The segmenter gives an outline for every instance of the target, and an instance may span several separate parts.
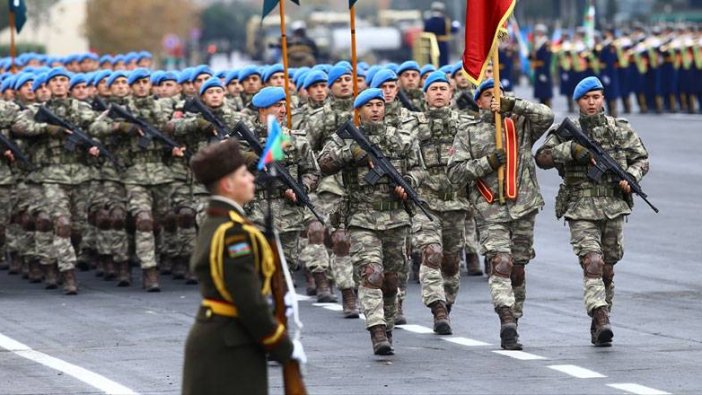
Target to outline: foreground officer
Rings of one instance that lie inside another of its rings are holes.
[[[452,147],[453,154],[449,160],[447,173],[450,181],[461,186],[469,182],[468,197],[475,209],[475,215],[481,246],[492,268],[489,283],[493,304],[501,323],[500,335],[502,348],[512,350],[522,349],[517,332],[517,321],[521,316],[526,294],[526,277],[525,266],[535,255],[533,247],[533,234],[536,214],[543,205],[531,150],[532,144],[552,125],[554,114],[547,106],[512,97],[502,96],[499,102],[492,97],[493,79],[481,83],[474,98],[481,110],[480,116],[457,134]],[[495,149],[496,128],[494,124],[494,114],[498,111],[503,113],[505,121],[514,121],[514,135],[505,130],[505,149]],[[498,183],[497,170],[505,162],[505,194],[508,198],[513,191],[514,197],[501,204],[497,200]]]
[[[272,251],[262,233],[245,217],[242,207],[254,198],[254,177],[247,169],[247,162],[240,151],[238,142],[232,139],[205,147],[192,158],[191,165],[196,180],[205,186],[212,195],[207,210],[207,215],[201,227],[190,263],[191,269],[197,275],[203,300],[186,342],[182,394],[268,394],[266,353],[276,361],[285,362],[291,358],[304,362],[306,358],[300,342],[290,340],[284,327],[274,316],[268,301],[271,294],[271,280],[275,273]]]
[[[563,141],[552,132],[537,153],[536,160],[539,167],[546,169],[556,167],[564,180],[556,200],[556,218],[564,216],[569,225],[573,249],[583,269],[584,283],[584,300],[587,313],[592,317],[591,328],[591,342],[597,346],[610,346],[613,335],[609,320],[614,294],[614,265],[624,256],[622,243],[624,218],[632,212],[631,188],[624,180],[617,183],[610,175],[605,175],[601,183],[595,184],[586,177],[592,158],[586,148],[572,141]],[[604,115],[604,87],[596,77],[587,77],[576,86],[573,97],[580,109],[579,124],[588,135],[617,161],[620,167],[640,182],[649,169],[648,152],[639,138],[626,120]]]

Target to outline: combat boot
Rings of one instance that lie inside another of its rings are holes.
[[[98,257],[97,252],[93,249],[83,249],[77,257],[76,262],[76,267],[81,271],[88,271],[94,263],[93,263]]]
[[[591,329],[591,342],[598,347],[607,347],[611,346],[613,334],[609,320],[607,308],[606,305],[593,310]]]
[[[99,259],[96,259],[92,262],[94,262],[94,266],[95,272],[96,277],[103,277],[104,275],[105,270],[103,261]]]
[[[370,332],[373,350],[375,355],[393,355],[394,351],[387,337],[386,329],[386,325],[380,324],[368,328],[369,332]]]
[[[76,281],[75,270],[71,269],[61,273],[63,277],[63,289],[65,295],[76,295],[78,291],[77,280]]]
[[[42,271],[41,266],[38,260],[34,259],[29,262],[29,270],[28,277],[30,283],[38,283],[42,281],[43,274]]]
[[[58,269],[56,264],[52,264],[50,265],[42,265],[44,273],[44,279],[45,289],[56,289],[58,286]]]
[[[431,310],[434,317],[434,332],[439,335],[452,335],[452,330],[450,325],[449,314],[447,310],[445,302],[440,300],[434,302],[429,306]]]
[[[21,272],[22,264],[22,260],[19,255],[15,252],[11,252],[9,255],[9,260],[8,264],[9,266],[8,270],[8,274],[13,275],[19,274]]]
[[[312,274],[313,275],[317,288],[317,303],[333,303],[337,301],[336,297],[334,297],[331,293],[328,280],[325,272],[317,272]]]
[[[501,348],[507,350],[522,350],[522,344],[520,344],[518,340],[519,336],[517,330],[517,325],[516,320],[510,307],[506,306],[501,306],[496,310],[500,319],[501,329],[500,327]]]
[[[143,288],[148,292],[160,292],[159,278],[159,274],[157,268],[153,267],[154,268],[143,269]]]
[[[172,275],[173,279],[178,280],[184,279],[186,275],[187,271],[187,262],[180,257],[171,258],[173,263],[172,271]]]
[[[344,318],[359,318],[359,312],[357,306],[357,298],[354,289],[350,288],[341,290],[342,295],[342,299],[343,311]]]
[[[475,253],[466,254],[467,268],[467,272],[469,276],[482,276],[483,272],[480,267],[479,256]]]
[[[306,268],[304,270],[304,274],[306,282],[306,295],[309,296],[313,296],[317,295],[317,291],[314,277],[310,271]]]
[[[396,325],[405,325],[407,324],[407,320],[405,316],[404,317],[403,305],[403,301],[402,299],[398,297],[397,300],[397,310],[394,323]]]
[[[126,287],[131,286],[131,269],[129,261],[122,262],[117,262],[116,265],[118,269],[117,282],[117,287]]]
[[[103,279],[106,281],[114,280],[117,276],[117,269],[111,255],[100,255],[98,258],[102,263],[104,270],[104,274]]]
[[[391,351],[394,355],[393,338],[393,334],[392,330],[388,330],[390,331],[386,331],[386,336],[391,347]]]
[[[198,280],[196,275],[191,270],[187,270],[186,274],[185,275],[185,284],[188,285],[196,285],[198,284]]]
[[[172,273],[173,267],[173,261],[171,257],[169,257],[163,256],[160,261],[159,266],[160,274],[163,275],[168,275]]]
[[[21,269],[22,279],[29,279],[30,267],[29,263],[30,259],[28,258],[24,258],[21,262]]]

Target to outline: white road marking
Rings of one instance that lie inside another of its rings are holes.
[[[541,356],[521,351],[507,350],[494,350],[493,352],[497,354],[504,355],[515,359],[522,360],[543,360],[547,358]]]
[[[296,294],[296,297],[298,301],[308,301],[312,298],[309,296],[300,294]]]
[[[469,347],[485,346],[489,346],[491,344],[480,341],[468,338],[462,337],[442,337],[443,340],[453,343]]]
[[[551,369],[556,370],[574,377],[583,379],[596,378],[601,378],[608,377],[597,372],[584,368],[574,365],[567,365],[553,365],[547,366]]]
[[[396,327],[407,331],[415,333],[426,334],[433,333],[433,329],[424,326],[411,324],[408,324],[404,325],[397,325]]]
[[[124,395],[138,394],[136,392],[103,376],[78,366],[32,349],[30,347],[0,333],[0,347],[5,349],[19,356],[64,373],[77,379],[107,394]]]
[[[641,385],[633,383],[616,383],[614,384],[607,384],[607,386],[627,392],[638,395],[670,395],[670,393]]]
[[[366,319],[365,315],[361,313],[360,315],[359,313],[359,318],[363,320],[367,320]]]

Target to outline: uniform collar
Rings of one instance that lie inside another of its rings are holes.
[[[245,215],[243,208],[238,203],[233,200],[223,196],[219,195],[213,195],[210,199],[210,205],[220,207],[230,206],[228,208],[232,208],[238,212],[241,216]]]

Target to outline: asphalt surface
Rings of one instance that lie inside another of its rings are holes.
[[[405,309],[410,325],[394,332],[396,356],[374,357],[363,321],[342,319],[339,305],[317,305],[311,301],[300,301],[304,343],[308,358],[305,381],[311,394],[702,394],[702,336],[699,329],[702,325],[702,275],[697,267],[702,257],[700,193],[702,189],[702,168],[699,163],[702,115],[647,115],[629,114],[628,119],[644,141],[651,155],[651,171],[641,184],[661,213],[655,215],[639,198],[625,228],[625,258],[616,266],[616,294],[613,315],[614,345],[610,348],[594,348],[589,341],[589,320],[583,307],[581,271],[568,243],[568,228],[553,215],[553,202],[559,180],[555,172],[538,172],[546,206],[536,220],[536,257],[528,266],[526,313],[519,323],[524,353],[500,353],[498,319],[491,306],[486,278],[464,277],[460,294],[451,316],[454,335],[446,338],[432,334],[431,312],[420,303],[418,284],[410,281]],[[167,278],[162,279],[162,293],[147,294],[138,287],[122,289],[87,272],[78,274],[82,293],[72,298],[0,271],[0,394],[179,393],[182,374],[183,345],[200,299],[195,288]],[[269,375],[273,394],[281,393],[281,369],[271,365]],[[564,103],[556,100],[556,121],[562,120]]]

